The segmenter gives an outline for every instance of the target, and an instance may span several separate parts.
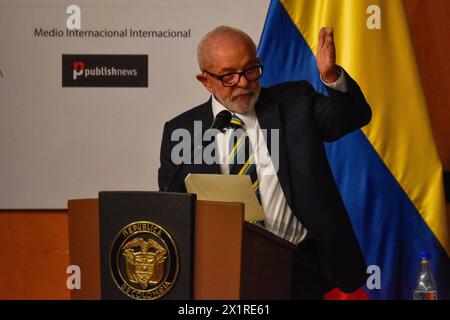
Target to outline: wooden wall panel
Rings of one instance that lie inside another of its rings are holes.
[[[66,286],[66,269],[69,264],[68,219],[66,210],[51,211],[41,210],[16,210],[12,211],[0,210],[0,299],[70,299],[70,292]]]
[[[450,32],[450,24],[448,20],[448,12],[450,12],[450,1],[446,0],[434,0],[430,1],[416,0],[404,0],[405,8],[407,14],[417,60],[419,70],[426,97],[432,127],[440,158],[446,171],[450,171],[450,109],[449,105],[450,99],[450,67],[449,63],[450,51],[450,43],[448,39]]]
[[[447,15],[450,10],[450,1],[446,0],[435,0],[431,1],[415,0],[404,0],[405,10],[407,15],[420,75],[425,93],[432,128],[439,155],[441,159],[445,171],[450,171],[450,109],[449,105],[450,99],[450,66],[449,62],[450,52],[450,43],[447,38],[450,33],[450,25]],[[447,214],[448,230],[450,230],[450,205],[447,205]]]

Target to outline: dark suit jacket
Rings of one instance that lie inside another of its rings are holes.
[[[287,201],[294,214],[308,230],[308,235],[316,240],[321,250],[320,254],[326,278],[335,286],[347,292],[354,291],[362,286],[366,278],[366,265],[326,157],[323,141],[332,141],[367,124],[371,118],[371,110],[357,84],[346,74],[348,91],[344,93],[328,88],[329,97],[318,94],[307,81],[300,81],[284,83],[267,88],[262,88],[255,109],[261,129],[280,129],[279,163],[278,178]],[[172,131],[178,128],[185,128],[192,134],[194,130],[193,121],[202,121],[204,131],[211,126],[213,119],[211,100],[176,117],[165,124],[161,148],[161,165],[158,176],[160,189],[164,189],[173,175],[176,169],[170,158],[172,147],[179,142],[170,140]],[[220,173],[219,164],[183,165],[170,187],[169,191],[185,192],[184,179],[188,173]],[[271,142],[266,140],[269,151]]]

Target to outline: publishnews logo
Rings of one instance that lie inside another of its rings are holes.
[[[148,55],[84,55],[62,54],[62,87],[148,87]]]

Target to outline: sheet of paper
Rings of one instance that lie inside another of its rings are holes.
[[[246,175],[233,175],[211,174],[189,174],[185,179],[185,184],[188,192],[196,194],[198,200],[230,202],[239,202],[244,203],[245,209],[245,221],[255,221],[264,220],[264,215],[260,204],[252,187],[250,176]]]

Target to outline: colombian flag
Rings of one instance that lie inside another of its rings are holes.
[[[371,299],[412,299],[419,271],[419,252],[424,251],[430,252],[433,275],[437,286],[439,299],[450,299],[450,248],[447,229],[441,165],[432,136],[426,105],[402,1],[397,0],[272,0],[267,16],[258,51],[265,67],[262,85],[267,86],[284,81],[305,79],[312,83],[317,91],[326,94],[326,90],[320,80],[315,59],[319,31],[322,26],[333,26],[337,53],[337,61],[359,84],[373,110],[372,122],[362,129],[326,146],[328,158],[358,239],[368,265],[379,266],[381,278],[380,284],[363,288]],[[359,291],[355,297],[364,297]]]

